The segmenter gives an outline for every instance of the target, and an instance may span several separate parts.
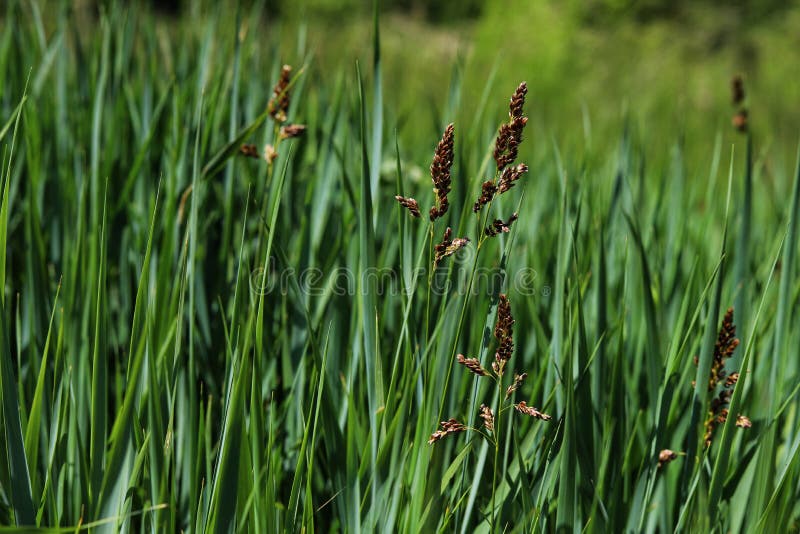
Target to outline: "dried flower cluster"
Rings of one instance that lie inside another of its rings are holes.
[[[704,440],[706,448],[711,445],[714,430],[718,426],[725,423],[729,414],[728,409],[734,388],[739,378],[739,373],[726,373],[725,366],[726,360],[730,359],[739,343],[739,339],[735,337],[736,333],[736,328],[733,321],[734,317],[734,308],[729,308],[725,315],[715,344],[713,360],[709,376],[708,391],[714,393],[720,390],[711,400],[707,419],[705,423],[705,431]],[[746,428],[752,425],[747,417],[740,415],[737,418],[736,426]]]
[[[515,409],[519,412],[541,420],[547,421],[551,419],[551,416],[547,414],[541,412],[534,407],[530,406],[529,407],[525,401],[521,401],[514,405]]]
[[[495,418],[493,410],[481,403],[480,412],[480,416],[484,422],[484,427],[490,432],[494,432],[494,424]]]
[[[287,119],[287,114],[290,102],[289,86],[292,68],[288,65],[284,65],[281,70],[280,77],[273,89],[272,94],[267,106],[268,113],[277,124],[283,124]],[[281,141],[302,136],[306,130],[306,126],[301,124],[286,124],[281,126],[274,144],[266,144],[262,153],[259,152],[254,144],[243,144],[240,148],[240,153],[247,157],[258,159],[264,159],[268,164],[272,164],[278,156],[276,145]]]
[[[479,360],[475,358],[467,358],[462,354],[457,354],[457,362],[462,365],[466,367],[469,371],[479,376],[490,376],[488,371],[481,366]]]
[[[259,159],[261,157],[257,148],[255,144],[242,144],[240,148],[240,153],[247,157]]]
[[[737,416],[737,420],[735,424],[737,427],[742,428],[750,428],[752,427],[752,423],[750,419],[746,416],[740,414],[740,415]]]
[[[473,205],[473,211],[477,213],[492,202],[495,196],[509,191],[529,168],[523,164],[515,164],[527,119],[524,115],[524,105],[528,86],[523,82],[516,89],[510,100],[508,121],[500,126],[493,151],[496,167],[493,179],[483,182],[479,198]],[[497,383],[499,397],[496,415],[502,414],[505,402],[520,388],[527,377],[526,373],[515,374],[510,384],[503,382],[506,369],[514,351],[513,330],[514,320],[508,298],[503,293],[499,299],[494,335],[497,341],[497,347],[491,369],[484,368],[478,358],[469,358],[462,354],[456,354],[456,362],[480,378],[488,377]],[[449,123],[437,145],[430,167],[430,173],[433,184],[434,202],[428,213],[431,223],[445,216],[449,209],[448,195],[452,185],[451,169],[454,162],[454,125]],[[433,270],[437,268],[442,261],[467,245],[471,241],[466,237],[454,238],[452,228],[447,226],[441,241],[433,246]],[[518,214],[514,213],[505,220],[480,218],[480,226],[488,224],[484,229],[479,226],[478,251],[483,240],[509,231],[518,218]],[[432,434],[428,442],[432,444],[451,434],[468,429],[454,418],[439,424],[441,428]],[[488,434],[495,435],[499,421],[491,407],[481,404],[479,415]],[[420,204],[415,198],[396,195],[395,200],[415,218],[421,218]],[[513,405],[518,412],[546,421],[551,417],[522,401]],[[498,438],[485,435],[486,439],[494,439],[497,454]],[[433,237],[434,224],[430,224],[430,230]]]
[[[527,86],[524,81],[517,88],[511,98],[509,109],[509,120],[500,127],[496,140],[493,154],[496,164],[496,171],[494,179],[483,182],[480,196],[473,205],[473,212],[478,213],[485,206],[491,203],[495,196],[508,192],[529,168],[523,164],[514,165],[522,138],[522,134],[528,118],[524,116],[524,105],[527,92]],[[515,212],[505,224],[502,220],[497,219],[489,226],[484,229],[486,237],[493,237],[509,231],[511,224],[518,218]]]
[[[453,163],[454,153],[454,126],[451,122],[446,128],[441,139],[438,144],[430,167],[430,171],[434,187],[435,204],[430,210],[429,215],[432,222],[444,215],[448,210],[449,204],[447,196],[451,189],[451,168]]]
[[[477,358],[467,358],[462,354],[457,354],[457,363],[463,366],[472,373],[480,377],[493,377],[501,388],[505,368],[513,353],[514,348],[513,337],[513,327],[515,322],[512,314],[510,302],[505,294],[501,294],[499,302],[494,334],[499,344],[492,367],[494,375],[481,365]],[[434,432],[427,443],[431,444],[451,433],[466,429],[457,420],[451,419],[446,423],[441,423],[442,429]],[[528,406],[525,401],[521,401],[513,406],[520,413],[545,421],[551,420],[551,416],[540,411],[536,407]],[[496,420],[494,411],[482,403],[479,414],[483,421],[483,425],[490,433],[494,433]],[[501,399],[501,404],[498,412],[502,414],[502,403],[521,387],[528,375],[524,373],[514,375],[513,381],[505,390],[505,399]]]
[[[513,383],[506,388],[506,399],[512,395],[514,391],[516,391],[522,384],[527,377],[527,373],[523,373],[521,374],[515,374]]]
[[[492,367],[496,375],[499,377],[503,375],[506,364],[510,359],[513,353],[514,348],[513,337],[513,326],[515,322],[512,315],[511,310],[510,303],[506,295],[501,294],[498,309],[498,315],[494,330],[494,335],[499,344]]]
[[[443,239],[439,244],[435,245],[434,270],[444,258],[452,255],[469,243],[469,238],[458,238],[452,239],[452,230],[449,226],[445,231]]]
[[[669,449],[665,449],[660,451],[658,458],[658,467],[661,468],[665,465],[668,464],[677,458],[678,454],[673,451]]]
[[[303,135],[306,129],[306,126],[301,124],[291,124],[282,126],[279,133],[281,139],[286,139],[295,138]]]
[[[444,421],[440,423],[441,430],[438,430],[432,434],[427,444],[432,444],[440,440],[450,434],[461,432],[467,429],[466,427],[455,419],[452,418],[447,421]]]
[[[501,233],[505,233],[509,232],[511,225],[518,219],[518,215],[515,211],[507,221],[503,221],[499,219],[495,219],[491,225],[486,227],[484,231],[485,234],[490,237],[493,237]]]
[[[522,175],[528,171],[527,165],[523,164],[519,164],[515,166],[503,169],[498,184],[498,193],[501,194],[509,190],[514,186],[516,181],[520,179]]]
[[[523,114],[523,109],[527,92],[527,85],[523,81],[517,88],[510,100],[509,121],[500,127],[495,145],[494,156],[498,171],[501,171],[516,160],[519,145],[522,140],[522,134],[524,127],[527,122],[527,118]]]
[[[477,201],[473,204],[473,212],[478,213],[483,206],[488,204],[494,197],[497,191],[497,186],[493,180],[489,180],[484,182],[483,181],[481,194]]]
[[[420,218],[421,214],[418,203],[415,199],[396,195],[395,198],[400,204],[408,210],[413,217]]]
[[[741,75],[735,75],[731,82],[732,98],[732,103],[736,111],[731,122],[736,130],[744,133],[748,131],[748,110],[745,102],[746,96],[743,79]]]
[[[451,122],[446,128],[435,150],[433,159],[430,168],[430,172],[433,184],[434,198],[434,204],[429,211],[429,217],[432,222],[444,216],[449,208],[448,194],[451,190],[451,170],[454,159],[454,126]],[[394,198],[415,217],[421,216],[418,202],[413,198],[398,195]]]
[[[281,70],[279,79],[274,87],[272,96],[268,103],[268,111],[271,117],[277,122],[282,123],[287,120],[287,114],[290,102],[289,87],[292,68],[288,65],[284,65]]]
[[[513,165],[517,157],[522,134],[528,118],[524,116],[524,106],[528,88],[523,81],[516,89],[510,100],[509,109],[509,120],[500,127],[495,143],[493,153],[497,166],[497,170],[493,179],[483,182],[480,196],[473,205],[473,212],[477,213],[492,201],[496,195],[508,192],[529,168],[523,164]],[[451,171],[454,160],[454,126],[451,122],[445,129],[441,139],[437,145],[430,168],[434,194],[434,202],[429,211],[429,217],[432,223],[445,215],[449,209],[448,195],[451,191],[452,181]],[[516,212],[505,222],[498,218],[483,230],[486,237],[493,237],[510,230],[510,226],[517,218]],[[415,217],[419,217],[419,204],[414,198],[397,195],[395,199]],[[445,253],[451,244],[448,235],[436,248],[437,252],[434,268],[445,257],[450,254]],[[468,241],[464,238],[452,242],[463,246]]]

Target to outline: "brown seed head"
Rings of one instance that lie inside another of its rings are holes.
[[[510,302],[505,294],[501,294],[498,306],[498,313],[494,331],[494,335],[500,344],[495,354],[495,361],[493,364],[493,369],[498,376],[502,376],[506,362],[510,360],[514,350],[513,335],[513,330],[514,320],[511,311]]]
[[[747,417],[743,415],[738,415],[737,417],[736,426],[742,428],[748,428],[752,427],[752,423],[750,419]]]
[[[443,259],[454,254],[469,243],[469,238],[459,238],[451,239],[452,235],[452,231],[449,226],[445,231],[445,232],[442,242],[434,246],[435,255],[434,260],[434,270]]]
[[[451,169],[454,158],[454,127],[451,122],[446,128],[441,139],[438,144],[430,168],[431,177],[434,185],[435,205],[431,208],[429,214],[432,222],[443,216],[447,211],[449,206],[447,196],[451,189]]]
[[[434,443],[445,437],[449,434],[465,431],[466,427],[455,419],[452,418],[448,420],[440,423],[441,429],[434,432],[430,437],[428,441],[429,445]]]
[[[726,313],[723,320],[714,349],[714,357],[709,382],[709,391],[714,390],[718,384],[724,380],[726,372],[724,368],[726,360],[732,356],[740,341],[735,337],[736,333],[736,328],[733,322],[733,308],[729,308]]]
[[[492,409],[488,407],[481,403],[480,412],[480,417],[483,419],[485,428],[492,433],[494,430],[494,413]]]
[[[301,124],[293,124],[291,125],[286,125],[281,127],[280,132],[280,138],[283,139],[295,138],[303,135],[306,129],[306,126]]]
[[[240,154],[244,155],[244,156],[252,158],[259,159],[260,157],[258,150],[254,144],[242,144],[240,148]]]
[[[510,108],[509,117],[511,120],[523,117],[525,98],[528,91],[526,82],[521,82],[510,99]]]
[[[396,195],[395,198],[400,204],[402,206],[408,210],[413,217],[420,218],[421,214],[418,203],[414,198],[399,196],[401,195]]]
[[[708,391],[713,392],[720,391],[710,400],[708,414],[705,423],[704,441],[706,447],[711,445],[715,428],[725,423],[728,416],[728,407],[732,397],[733,391],[740,374],[735,372],[728,375],[725,366],[726,361],[732,356],[739,343],[734,322],[734,308],[729,308],[724,316],[715,345],[713,359],[708,382]]]
[[[492,369],[495,374],[500,377],[504,374],[504,370],[506,361],[500,359],[496,353],[495,357],[495,361],[492,362]]]
[[[520,164],[513,167],[506,167],[502,172],[499,179],[497,190],[499,194],[504,193],[514,187],[516,181],[520,179],[522,175],[528,171],[528,166],[524,164]]]
[[[665,450],[660,451],[658,458],[658,467],[660,468],[676,459],[678,455],[674,451],[667,449],[663,449]]]
[[[479,360],[475,358],[467,358],[462,354],[457,354],[457,362],[462,365],[466,367],[469,371],[479,376],[489,376],[489,372],[481,366]]]
[[[485,228],[484,233],[489,237],[493,237],[501,233],[508,233],[512,224],[518,219],[518,213],[513,213],[511,217],[505,222],[499,219],[495,219],[491,225]]]
[[[522,384],[527,377],[527,373],[515,374],[513,383],[507,388],[506,393],[506,398],[510,397],[514,391],[516,391]]]
[[[527,117],[513,118],[511,122],[501,125],[495,144],[494,155],[498,171],[502,171],[507,166],[513,164],[517,157],[519,146],[522,140],[522,132],[527,121]]]
[[[526,401],[520,401],[519,403],[514,405],[516,410],[519,412],[541,420],[546,421],[550,420],[551,416],[542,412],[531,406],[527,406]]]
[[[273,93],[267,108],[270,115],[276,122],[281,123],[285,122],[287,118],[286,114],[288,110],[290,102],[290,97],[288,89],[292,68],[288,65],[284,65],[281,70],[280,76],[278,81],[273,88]]]
[[[497,188],[493,180],[487,180],[482,185],[482,190],[481,195],[478,200],[474,203],[473,208],[473,212],[478,213],[483,206],[489,203],[493,199],[496,192]]]
[[[527,94],[527,85],[523,82],[517,88],[511,98],[509,110],[509,121],[500,127],[498,133],[493,154],[496,162],[498,171],[502,171],[507,166],[513,163],[516,159],[518,152],[518,147],[522,140],[522,133],[528,118],[523,116],[524,110],[525,95]]]

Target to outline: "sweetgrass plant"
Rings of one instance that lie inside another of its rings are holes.
[[[0,400],[0,531],[229,532],[330,531],[436,532],[667,531],[772,532],[798,529],[800,468],[797,255],[800,179],[798,167],[776,148],[764,98],[744,99],[745,77],[734,83],[734,118],[707,116],[702,131],[650,130],[635,108],[602,131],[616,134],[591,138],[593,107],[614,105],[587,97],[583,118],[565,110],[558,124],[545,121],[535,72],[513,72],[529,85],[502,88],[483,72],[484,87],[461,87],[463,64],[454,65],[452,88],[408,109],[384,79],[377,2],[368,61],[321,64],[307,48],[302,28],[289,46],[268,30],[268,2],[197,2],[186,20],[168,20],[118,1],[92,12],[79,3],[11,0],[0,5]],[[736,427],[746,413],[750,428]]]

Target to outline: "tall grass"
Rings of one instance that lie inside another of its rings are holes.
[[[509,87],[495,86],[489,72],[478,103],[461,100],[460,65],[437,102],[421,102],[407,118],[392,105],[396,95],[383,84],[377,6],[371,56],[332,68],[317,64],[299,36],[297,49],[285,50],[260,25],[269,15],[266,2],[196,8],[190,21],[168,21],[112,1],[96,15],[60,3],[11,1],[2,5],[0,45],[0,281],[0,402],[0,531],[19,529],[176,532],[377,531],[755,531],[798,530],[800,460],[796,245],[800,212],[800,163],[785,162],[757,138],[733,131],[707,131],[703,160],[689,159],[677,132],[638,129],[632,117],[615,140],[585,144],[592,112],[557,133],[541,127],[535,72],[518,72],[528,82],[527,125],[518,158],[530,168],[514,188],[472,213],[484,183],[500,176],[492,158],[498,126],[507,120]],[[707,388],[722,316],[733,304],[741,343],[724,368],[740,377],[729,389],[729,417],[716,423],[708,447],[703,438],[716,391]],[[425,216],[434,199],[427,171],[443,129],[455,122],[449,209],[431,222]],[[507,295],[513,306],[512,354],[504,383],[466,372],[455,357],[464,354],[488,372],[504,336],[492,334]],[[471,240],[432,270],[435,246],[446,229]],[[424,151],[405,147],[396,127],[409,119],[413,124]],[[431,439],[440,422],[453,417],[466,429]],[[417,220],[393,196],[417,198],[424,219]],[[553,417],[546,422],[514,413],[534,406]],[[512,370],[528,377],[506,402]],[[285,122],[273,105],[288,95]],[[285,63],[295,68],[274,92]],[[739,414],[750,416],[751,428],[737,428]],[[498,218],[498,236],[482,234]],[[306,125],[298,137],[281,127]],[[482,405],[495,412],[489,429]]]

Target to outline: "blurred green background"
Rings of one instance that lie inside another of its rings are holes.
[[[430,117],[435,131],[442,122],[470,117],[443,117],[441,106],[450,87],[459,88],[462,113],[469,113],[485,91],[497,90],[506,93],[522,79],[531,87],[532,121],[560,141],[574,137],[575,129],[583,131],[588,147],[605,150],[604,141],[615,139],[626,120],[639,129],[659,129],[669,139],[684,138],[690,162],[695,154],[704,155],[717,133],[732,136],[729,80],[735,73],[745,76],[753,130],[773,156],[793,162],[796,145],[796,125],[800,116],[800,86],[795,82],[800,66],[800,3],[796,0],[736,0],[725,2],[677,0],[380,0],[384,90],[389,126],[397,126],[401,139],[415,150],[431,143],[420,134],[418,118]],[[352,71],[356,59],[369,63],[371,55],[373,2],[366,0],[266,0],[266,19],[245,21],[245,31],[263,33],[263,43],[287,55],[284,60],[298,65],[311,52],[310,72],[318,84],[331,84],[338,73]],[[219,17],[236,17],[235,2],[211,3],[187,0],[153,1],[141,5],[161,12],[163,25],[189,25],[216,10]],[[92,14],[109,2],[76,0],[76,9]],[[240,2],[243,13],[254,2]]]
[[[753,131],[769,145],[778,142],[777,153],[793,160],[797,140],[795,126],[800,118],[800,86],[795,82],[800,66],[800,2],[745,0],[725,2],[677,0],[523,0],[459,1],[385,0],[380,3],[384,14],[381,31],[386,100],[395,111],[403,140],[414,142],[417,121],[413,120],[445,100],[442,96],[457,75],[465,79],[462,109],[470,110],[480,97],[489,78],[497,91],[506,92],[524,78],[531,88],[531,113],[543,129],[564,139],[573,137],[575,128],[596,127],[590,133],[593,142],[618,138],[596,128],[618,130],[627,115],[641,128],[663,130],[667,136],[686,135],[686,145],[704,154],[717,132],[729,133],[731,114],[729,81],[734,74],[743,74],[747,84]],[[305,20],[308,25],[308,44],[317,58],[315,67],[324,75],[370,56],[372,2],[352,0],[274,0],[273,5],[287,41],[296,40],[296,28]]]

